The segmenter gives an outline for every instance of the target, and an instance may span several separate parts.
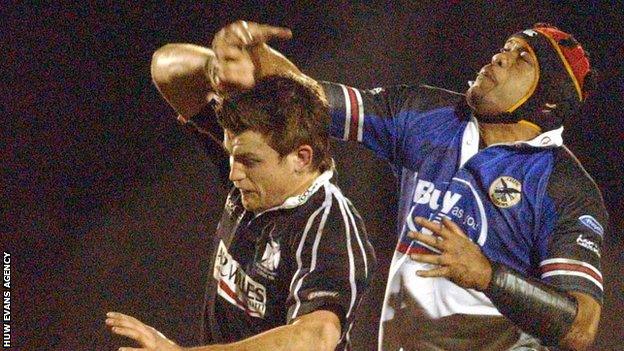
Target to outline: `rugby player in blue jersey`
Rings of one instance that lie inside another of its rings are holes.
[[[426,86],[400,86],[363,90],[336,83],[319,82],[332,110],[331,134],[335,137],[362,143],[391,165],[401,187],[396,248],[389,274],[377,348],[386,350],[547,350],[549,346],[575,350],[586,350],[595,339],[604,291],[599,256],[608,217],[598,187],[562,141],[563,126],[574,122],[592,86],[592,73],[586,53],[573,37],[551,25],[539,24],[510,36],[498,53],[481,69],[463,97]],[[216,91],[248,90],[262,75],[288,72],[308,78],[288,60],[265,44],[271,38],[290,38],[289,29],[239,21],[219,30],[211,44],[218,61],[206,71]]]

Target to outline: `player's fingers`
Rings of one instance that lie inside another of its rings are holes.
[[[220,30],[214,37],[212,43],[212,48],[219,58],[219,53],[226,48],[231,47],[241,48],[247,46],[255,45],[266,42],[272,39],[281,39],[283,40],[292,38],[292,31],[287,28],[260,24],[252,22],[242,21],[237,21]]]
[[[422,226],[423,227],[428,229],[444,238],[447,238],[449,233],[447,229],[441,223],[430,221],[422,217],[415,217],[414,219],[417,224]]]
[[[215,36],[212,43],[214,49],[225,46],[242,47],[254,44],[254,37],[247,21],[237,21],[228,25],[219,31]],[[261,33],[256,33],[259,38]],[[254,23],[254,30],[256,27]]]
[[[129,328],[125,327],[116,326],[111,328],[111,331],[115,334],[127,337],[132,339],[140,343],[144,346],[145,346],[145,342],[147,341],[145,335],[139,331],[133,328]]]
[[[118,312],[110,311],[111,312],[107,312],[106,315],[107,317],[116,318],[120,318],[125,316],[127,315]]]
[[[119,349],[118,347],[118,351],[147,351],[147,349],[143,348],[124,347],[120,347]]]
[[[135,324],[144,325],[141,321],[133,317],[132,316],[117,312],[110,312],[106,314],[108,315],[107,316],[111,318],[117,319]]]
[[[448,267],[442,266],[444,267],[439,267],[434,269],[428,270],[420,270],[416,271],[416,275],[423,277],[449,277],[450,270]]]
[[[107,318],[106,324],[112,327],[119,327],[133,329],[143,333],[145,333],[150,327],[132,316],[126,315],[120,313],[116,313]]]
[[[458,235],[462,237],[467,238],[466,234],[463,231],[458,225],[446,217],[442,217],[442,223],[450,232]]]
[[[218,41],[219,43],[236,46],[242,46],[246,44],[246,38],[241,34],[245,30],[243,23],[247,23],[244,21],[237,21],[228,25],[220,30],[215,36],[214,40]]]
[[[236,60],[243,58],[245,55],[245,53],[241,47],[235,46],[219,46],[214,48],[215,55],[219,61]]]
[[[246,21],[242,21],[241,24],[240,28],[242,29],[241,32],[241,33],[243,36],[245,41],[249,44],[251,44],[253,41],[254,40],[249,27],[249,23]]]
[[[417,240],[422,243],[438,249],[444,249],[444,240],[440,236],[421,233],[422,232],[413,232],[408,232],[408,237]]]
[[[143,327],[134,322],[127,319],[117,318],[107,318],[105,322],[109,327],[118,327],[127,328],[138,329]]]
[[[240,50],[246,43],[237,35],[235,31],[228,27],[226,27],[218,32],[214,37],[212,42],[211,47],[218,59],[224,56],[223,50],[235,48]]]
[[[289,28],[273,26],[269,25],[253,23],[248,23],[249,31],[252,37],[252,42],[255,44],[266,42],[272,39],[277,39],[286,40],[292,38],[292,32]]]
[[[109,326],[123,326],[127,323],[127,319],[126,316],[120,313],[112,312],[110,312],[106,314],[107,317],[105,321],[105,324]]]
[[[442,255],[432,254],[411,254],[410,257],[412,260],[424,263],[427,263],[439,265],[443,264],[443,257]]]
[[[106,314],[106,316],[110,318],[114,318],[121,319],[138,321],[139,320],[129,315],[118,312],[111,311]]]
[[[105,321],[105,323],[106,325],[111,327],[118,326],[122,326],[122,322],[120,319],[114,318],[107,318]]]
[[[251,45],[253,40],[253,36],[250,32],[249,27],[245,21],[242,21],[242,24],[240,24],[236,25],[231,28],[231,35],[235,36],[237,40],[237,42],[241,43],[243,46]]]

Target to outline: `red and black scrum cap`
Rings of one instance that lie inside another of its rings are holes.
[[[586,84],[591,70],[588,56],[581,45],[570,35],[553,26],[540,23],[531,28],[512,35],[522,38],[531,46],[537,58],[539,66],[539,79],[537,87],[531,97],[515,111],[508,112],[517,115],[518,119],[527,120],[538,125],[544,131],[557,128],[562,125],[565,117],[576,113],[587,96],[591,84]]]

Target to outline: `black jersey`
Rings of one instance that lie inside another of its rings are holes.
[[[257,214],[245,210],[242,205],[240,193],[235,187],[230,190],[213,241],[205,297],[203,339],[206,344],[235,342],[290,322],[302,315],[319,310],[330,310],[340,318],[342,333],[337,350],[350,349],[349,331],[352,327],[356,310],[369,284],[370,279],[376,267],[376,259],[362,219],[352,204],[330,180],[334,172],[328,171],[319,176],[303,194],[286,199],[282,205]],[[222,130],[216,125],[213,107],[207,107],[191,120],[188,126],[203,144],[211,161],[216,166],[221,183],[231,185],[227,178],[228,170],[227,156],[220,144]]]
[[[205,344],[235,342],[290,322],[303,315],[318,310],[330,310],[339,317],[341,324],[341,340],[336,350],[350,349],[349,331],[352,327],[357,308],[368,287],[372,275],[376,267],[376,258],[361,217],[349,199],[344,196],[339,188],[330,182],[334,172],[328,171],[319,176],[303,194],[287,199],[282,205],[257,214],[246,211],[242,205],[240,192],[232,187],[227,197],[223,213],[213,239],[205,296],[203,338]],[[222,130],[215,122],[214,109],[207,107],[187,124],[203,144],[222,184],[231,184],[227,178],[228,166],[227,156],[220,143]]]
[[[232,189],[226,201],[225,208],[213,241],[214,252],[210,268],[206,293],[205,322],[204,332],[208,343],[227,343],[237,341],[290,322],[300,316],[318,310],[330,310],[340,318],[342,329],[342,337],[339,349],[346,349],[349,344],[349,333],[357,307],[367,287],[375,268],[376,260],[361,218],[351,203],[330,180],[333,172],[329,171],[319,176],[304,194],[287,199],[281,206],[256,214],[244,210],[238,189]]]

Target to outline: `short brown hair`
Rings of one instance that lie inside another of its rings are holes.
[[[328,129],[330,120],[328,105],[319,93],[320,87],[303,79],[287,76],[268,76],[258,81],[253,89],[234,96],[227,96],[216,110],[217,114],[217,119],[222,128],[229,130],[236,134],[242,133],[249,130],[255,131],[265,136],[269,145],[282,157],[290,153],[302,145],[310,145],[313,150],[312,164],[314,168],[323,171],[330,169],[332,164],[330,152],[329,135]]]

